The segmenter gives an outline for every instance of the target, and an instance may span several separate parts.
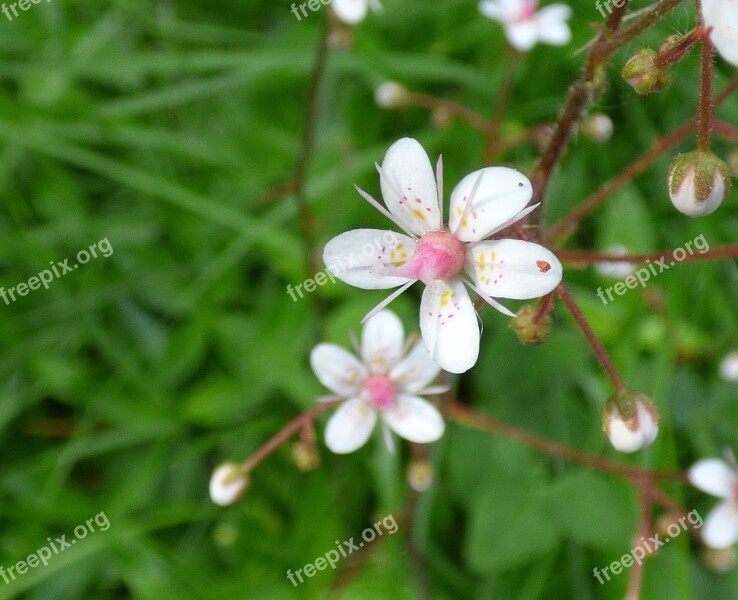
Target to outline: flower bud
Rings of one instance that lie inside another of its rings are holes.
[[[626,453],[631,453],[648,446],[654,441],[658,433],[659,415],[650,399],[644,394],[627,390],[622,390],[614,395],[606,404],[603,410],[603,429],[616,450]]]
[[[581,123],[580,131],[594,141],[600,143],[607,142],[612,137],[614,126],[610,117],[602,113],[596,113],[585,118]]]
[[[242,469],[240,465],[236,463],[224,463],[216,468],[211,477],[209,488],[210,495],[213,502],[221,506],[226,506],[232,504],[244,494],[248,487],[249,483],[249,477]]]
[[[434,127],[438,129],[446,129],[452,125],[454,118],[453,113],[445,106],[439,106],[433,110],[431,114],[431,121]]]
[[[709,151],[696,150],[675,157],[670,166],[668,184],[670,197],[673,204],[680,212],[692,217],[708,215],[716,210],[730,191],[731,185],[729,168],[725,163]]]
[[[728,159],[728,163],[732,177],[738,178],[738,148],[734,148],[730,153]]]
[[[317,468],[320,464],[320,455],[315,445],[316,444],[306,443],[302,441],[298,441],[292,448],[292,459],[297,468],[302,472],[308,472]]]
[[[671,77],[666,67],[658,66],[655,61],[658,56],[657,52],[648,48],[642,48],[635,53],[622,69],[621,75],[628,84],[640,95],[644,95],[661,91],[667,87],[671,81]]]
[[[413,459],[408,465],[406,474],[408,483],[413,490],[420,493],[426,491],[432,484],[434,480],[434,470],[431,464],[427,461],[423,459]]]
[[[732,570],[736,561],[736,553],[734,548],[732,547],[718,549],[714,548],[704,547],[701,553],[701,556],[704,563],[710,570],[716,573],[726,573]]]
[[[382,83],[375,91],[375,101],[378,106],[384,108],[396,108],[407,104],[411,93],[402,85],[393,81]]]
[[[509,326],[517,335],[519,341],[523,344],[540,344],[546,341],[549,337],[553,321],[549,310],[544,315],[540,315],[540,302],[525,304],[517,313],[517,316],[510,320]]]
[[[719,371],[722,378],[727,381],[733,382],[738,381],[738,351],[733,351],[726,355],[720,363]]]

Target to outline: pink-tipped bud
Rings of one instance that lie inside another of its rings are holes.
[[[378,106],[384,108],[395,108],[403,106],[407,104],[410,97],[410,93],[402,84],[392,81],[381,84],[375,91],[375,101]]]
[[[655,439],[658,433],[659,415],[651,400],[644,394],[627,390],[622,390],[614,395],[606,404],[603,410],[603,429],[615,449],[625,453],[631,453],[649,446]]]
[[[680,212],[692,217],[708,215],[716,210],[730,191],[731,185],[729,168],[725,163],[709,151],[697,150],[676,156],[670,165],[668,185],[670,198],[673,204]]]
[[[640,95],[644,95],[659,92],[666,88],[672,80],[667,68],[656,64],[656,60],[658,56],[657,52],[648,48],[642,48],[635,53],[622,69],[621,75],[626,82]]]
[[[236,463],[224,463],[216,468],[211,477],[209,488],[210,496],[213,502],[221,506],[226,506],[232,504],[242,496],[247,490],[249,483],[249,477],[242,469],[240,465]]]

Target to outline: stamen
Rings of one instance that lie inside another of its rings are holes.
[[[463,278],[464,283],[472,289],[484,300],[494,308],[505,315],[513,318],[517,316],[517,315],[496,301],[485,293],[471,281]]]
[[[407,282],[385,299],[376,306],[363,318],[361,322],[362,324],[375,315],[387,306],[403,292],[409,288],[409,287],[417,281],[413,279]]]
[[[356,185],[354,187],[361,196],[382,214],[398,226],[401,230],[416,238],[415,234],[411,233],[383,206],[370,195]]]

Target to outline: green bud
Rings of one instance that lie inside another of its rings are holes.
[[[671,83],[671,77],[666,67],[661,67],[656,65],[657,52],[648,48],[642,48],[635,53],[622,69],[621,75],[628,84],[640,95],[644,95],[659,92],[666,88]]]
[[[692,217],[708,215],[717,209],[731,189],[730,170],[726,163],[709,151],[696,150],[674,157],[669,169],[669,195],[674,206],[681,212]]]
[[[519,341],[523,344],[540,344],[546,341],[549,337],[553,321],[549,310],[542,318],[539,316],[540,308],[539,302],[524,305],[518,312],[517,316],[510,320],[510,328],[517,334]]]

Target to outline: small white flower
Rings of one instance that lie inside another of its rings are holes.
[[[738,380],[738,351],[733,351],[726,355],[721,362],[719,369],[721,377],[725,380],[733,382]]]
[[[528,51],[538,42],[559,46],[567,44],[571,38],[571,33],[566,21],[571,17],[571,8],[563,4],[553,4],[538,11],[538,0],[485,0],[479,3],[479,10],[484,16],[501,22],[505,30],[506,35],[511,45],[519,51]]]
[[[445,427],[443,419],[435,407],[418,395],[446,392],[446,387],[428,387],[441,370],[430,357],[421,340],[403,357],[405,346],[403,327],[398,317],[390,310],[383,310],[367,321],[363,329],[359,359],[341,347],[326,343],[320,344],[313,349],[310,359],[313,370],[323,385],[336,394],[323,400],[345,399],[328,422],[325,433],[325,442],[330,450],[339,454],[351,453],[366,443],[376,423],[378,411],[381,418],[385,441],[391,452],[394,447],[389,429],[410,442],[427,443],[438,440],[442,435]]]
[[[657,436],[659,428],[659,415],[652,403],[645,395],[634,392],[625,392],[619,394],[618,400],[612,399],[605,406],[603,413],[603,428],[611,443],[616,450],[625,453],[632,453],[648,446],[654,441]]]
[[[736,468],[719,459],[707,459],[696,462],[689,470],[689,479],[694,486],[707,493],[724,500],[707,515],[702,532],[702,537],[705,544],[713,548],[727,548],[738,542],[738,474]]]
[[[249,479],[238,464],[234,463],[224,463],[215,469],[211,477],[209,488],[210,495],[213,502],[221,506],[226,506],[233,503],[244,494],[249,484]]]
[[[635,268],[633,264],[629,262],[619,262],[604,261],[595,263],[595,271],[602,276],[618,279],[623,279],[634,272]],[[607,249],[608,254],[620,256],[629,254],[628,249],[621,245],[614,245]]]
[[[332,7],[334,12],[340,20],[347,24],[352,25],[359,23],[365,18],[370,7],[376,12],[380,12],[382,7],[378,0],[332,0]]]
[[[712,28],[710,39],[723,58],[734,65],[738,66],[738,0],[702,0],[701,5],[705,28]]]
[[[447,372],[462,373],[473,367],[478,358],[480,333],[475,310],[464,284],[468,285],[492,306],[511,317],[516,315],[495,301],[495,297],[524,300],[544,296],[557,287],[562,277],[562,266],[554,254],[538,244],[515,239],[484,240],[529,214],[536,206],[525,208],[532,196],[532,185],[524,175],[510,168],[492,167],[481,169],[464,177],[451,194],[448,230],[443,227],[441,160],[435,177],[427,154],[416,140],[404,137],[390,147],[379,170],[382,193],[387,209],[360,189],[361,195],[408,234],[363,229],[346,232],[330,240],[324,249],[323,258],[328,269],[344,282],[365,289],[385,289],[402,286],[375,309],[379,310],[419,279],[425,284],[420,310],[420,326],[423,339],[433,359]],[[369,253],[361,251],[374,246],[377,239],[386,240],[389,235],[394,244],[381,244]]]

